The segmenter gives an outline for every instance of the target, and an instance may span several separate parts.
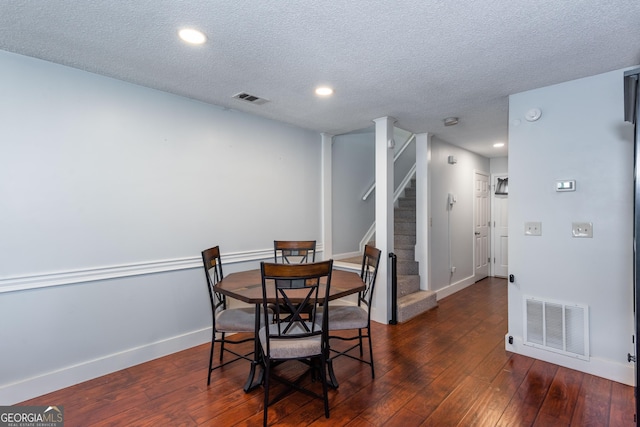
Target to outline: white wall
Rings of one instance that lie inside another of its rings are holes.
[[[508,157],[499,157],[497,158],[493,158],[489,159],[490,161],[490,170],[491,174],[504,174],[508,173]]]
[[[633,318],[633,142],[630,124],[623,123],[623,71],[617,71],[526,92],[510,96],[509,161],[509,273],[515,275],[516,281],[509,285],[509,334],[515,338],[514,345],[507,345],[507,349],[624,383],[633,384],[633,366],[626,361],[627,353],[632,352]],[[526,295],[563,302],[585,304],[590,308],[590,361],[584,361],[523,345],[523,299]],[[572,238],[571,227],[573,221],[593,223],[593,238]],[[541,221],[542,237],[524,237],[524,221]],[[576,192],[559,193],[555,191],[555,182],[560,179],[576,179]],[[526,112],[535,106],[543,111],[539,121],[527,122],[524,117]]]
[[[375,134],[372,130],[367,132],[339,135],[334,137],[332,148],[332,221],[333,230],[332,234],[334,255],[360,253],[359,244],[375,220],[375,192],[365,201],[361,199],[374,181],[375,175]]]
[[[9,404],[209,340],[210,313],[199,251],[219,243],[227,272],[255,266],[258,259],[271,257],[273,239],[316,239],[321,246],[321,140],[318,134],[275,122],[23,56],[0,52],[0,209],[0,404]],[[203,360],[203,382],[207,362]]]
[[[489,159],[442,141],[434,137],[431,141],[431,153],[429,162],[430,202],[430,214],[431,220],[429,249],[430,257],[430,289],[438,292],[439,299],[474,283],[473,203],[474,171],[489,173]],[[456,195],[457,201],[450,212],[447,209],[448,192]],[[456,267],[456,272],[451,274],[449,268],[449,248],[451,244],[451,264]],[[452,165],[447,162],[450,155],[456,157],[457,163]]]

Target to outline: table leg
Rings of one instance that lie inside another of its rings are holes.
[[[262,354],[259,336],[259,332],[261,323],[261,304],[256,304],[255,315],[255,325],[254,348],[254,357],[252,361],[248,378],[243,389],[247,393],[263,384],[264,369],[260,368],[257,380],[254,382],[257,367],[262,365]]]

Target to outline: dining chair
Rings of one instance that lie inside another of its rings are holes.
[[[216,290],[216,284],[224,278],[222,267],[219,246],[202,251],[202,256],[211,306],[213,323],[208,372],[207,385],[210,385],[212,371],[240,359],[244,359],[253,362],[253,351],[245,354],[238,352],[224,346],[244,343],[255,340],[256,320],[254,307],[228,309],[226,296]],[[252,333],[250,337],[233,340],[225,335],[229,333]],[[214,347],[215,343],[220,343],[220,350],[219,363],[215,366],[213,365]],[[225,352],[232,354],[232,359],[223,362],[223,357]]]
[[[333,370],[333,360],[339,357],[344,356],[363,362],[371,366],[371,376],[375,378],[372,340],[371,335],[371,306],[380,258],[381,251],[373,246],[366,245],[363,254],[360,276],[365,284],[365,289],[358,293],[357,305],[329,305],[328,313],[329,342],[337,340],[344,341],[358,341],[343,351],[330,348],[330,356],[327,361],[331,383],[335,387],[339,386]],[[369,355],[368,361],[364,356],[363,344],[363,339],[368,339]],[[350,334],[331,335],[332,331],[354,331]],[[359,347],[359,357],[350,352]]]
[[[274,262],[286,264],[301,263],[315,262],[316,244],[316,240],[306,241],[294,241],[274,240]]]
[[[290,264],[315,262],[316,244],[315,240],[298,241],[284,240],[274,240],[274,263]],[[283,313],[286,313],[286,307],[279,307]],[[269,307],[275,311],[273,304]],[[274,321],[278,320],[274,316]]]
[[[328,300],[333,262],[329,260],[316,263],[292,264],[261,263],[262,287],[265,326],[260,329],[259,338],[263,354],[264,372],[263,382],[264,390],[264,426],[268,425],[268,407],[286,395],[295,390],[324,400],[325,417],[329,419],[328,388],[326,374],[326,359],[328,355],[327,317],[326,312],[328,304],[320,304],[323,300]],[[309,366],[301,375],[294,379],[285,377],[285,372],[274,373],[274,367],[295,360],[300,361]],[[311,373],[316,380],[319,374],[322,386],[322,395],[304,385],[303,381]],[[286,388],[270,401],[270,391],[272,379],[284,384]],[[283,319],[275,323],[269,323],[269,315],[266,311],[270,306],[270,302],[274,302],[277,318]],[[281,307],[286,307],[288,315],[280,317]],[[311,307],[307,317],[305,307]],[[324,316],[320,316],[320,312],[324,312]]]

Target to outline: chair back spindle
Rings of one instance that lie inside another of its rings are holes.
[[[274,240],[274,263],[291,264],[310,263],[315,262],[316,244],[316,240],[302,241],[296,241]]]

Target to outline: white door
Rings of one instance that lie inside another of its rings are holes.
[[[481,172],[475,172],[474,181],[474,277],[475,281],[481,280],[489,275],[489,248],[490,194],[489,176]]]
[[[495,190],[499,179],[505,180],[508,175],[493,175],[493,181],[492,212],[492,221],[493,225],[492,234],[492,271],[494,276],[503,277],[507,277],[508,273],[508,195],[495,194]]]

